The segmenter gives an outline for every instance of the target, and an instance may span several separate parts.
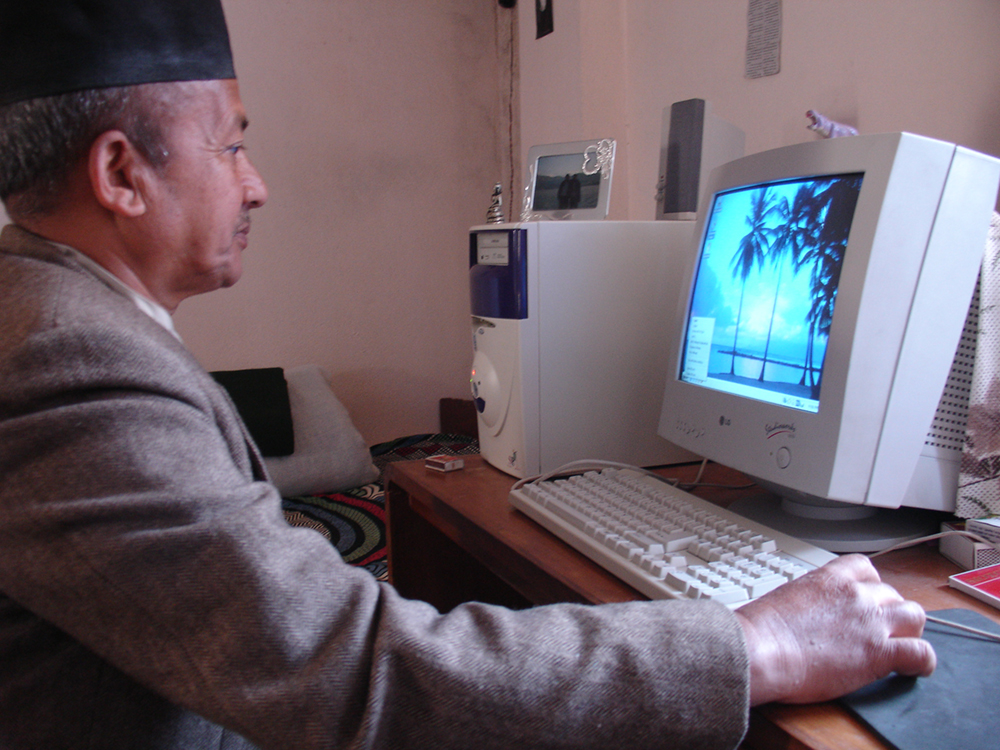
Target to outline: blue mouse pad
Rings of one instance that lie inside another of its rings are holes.
[[[934,674],[930,678],[887,677],[842,698],[843,705],[885,741],[899,750],[940,750],[944,748],[960,748],[964,750],[996,750],[1000,745],[1000,642],[928,621],[923,635],[934,646],[938,661]],[[929,613],[937,617],[1000,635],[1000,626],[977,612],[963,609],[950,609]]]

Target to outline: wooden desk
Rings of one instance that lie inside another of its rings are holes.
[[[404,596],[426,600],[445,612],[463,601],[483,601],[517,608],[557,602],[609,603],[646,598],[507,504],[507,495],[514,480],[475,457],[466,457],[464,470],[445,474],[428,471],[421,462],[393,463],[386,469],[386,499],[390,580]],[[769,705],[753,710],[745,748],[885,750],[886,746],[834,702],[804,706]],[[918,601],[928,610],[963,607],[978,611],[1000,623],[999,611],[948,587],[947,576],[960,570],[929,546],[925,545],[874,558],[881,575],[905,597]],[[747,489],[705,489],[696,493],[723,506],[745,494]],[[741,485],[747,481],[741,474],[715,465],[707,478],[714,483]],[[663,472],[684,480],[693,478],[697,466],[679,466]]]

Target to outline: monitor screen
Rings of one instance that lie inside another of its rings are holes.
[[[845,252],[863,177],[859,172],[825,177],[784,180],[719,191],[714,197],[707,219],[687,320],[680,377],[685,382],[809,412],[819,410],[824,362]]]

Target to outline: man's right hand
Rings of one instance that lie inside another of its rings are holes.
[[[838,697],[894,672],[912,676],[930,676],[936,665],[936,656],[931,645],[921,638],[926,614],[918,603],[904,600],[892,587],[882,582],[872,563],[863,555],[845,555],[739,609],[736,614],[744,630],[750,658],[752,706],[769,702],[804,703],[823,701]]]

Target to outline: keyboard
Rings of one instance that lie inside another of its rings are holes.
[[[835,558],[835,554],[758,523],[695,496],[646,473],[633,469],[606,468],[564,478],[515,484],[508,497],[511,504],[627,584],[653,599],[678,598],[715,600],[735,609]]]

